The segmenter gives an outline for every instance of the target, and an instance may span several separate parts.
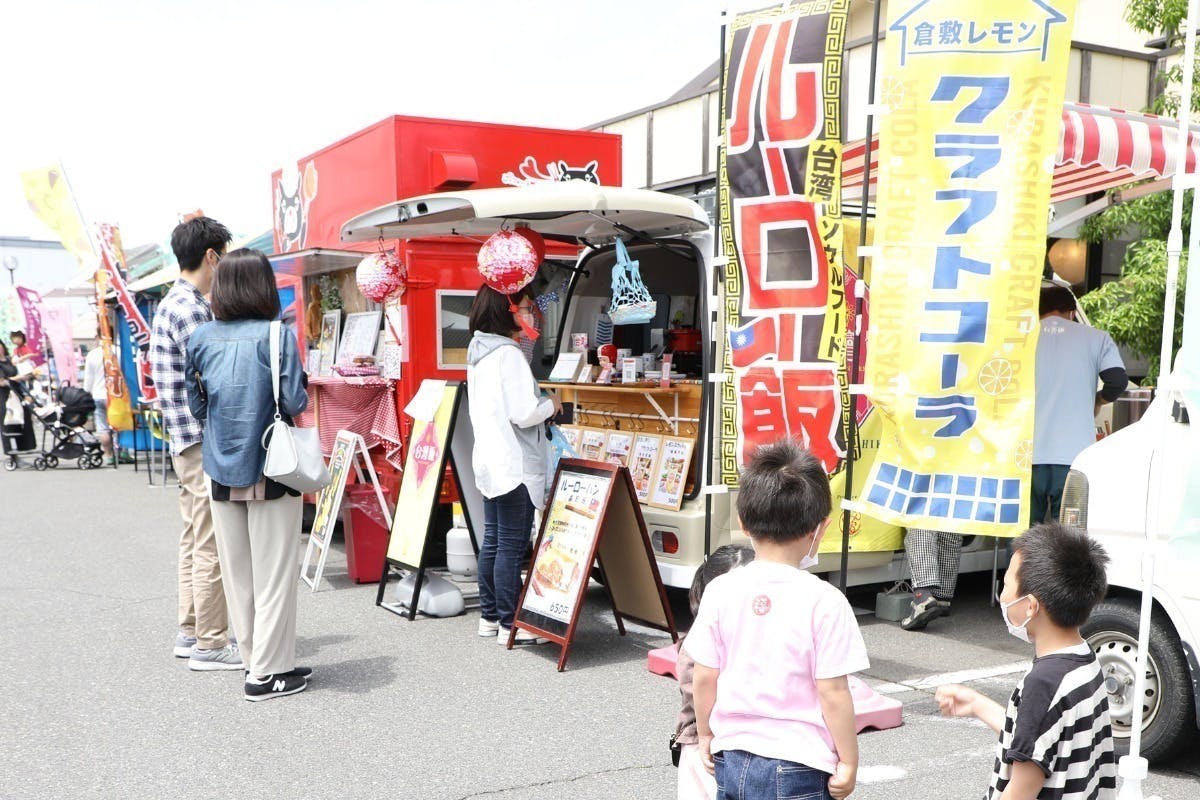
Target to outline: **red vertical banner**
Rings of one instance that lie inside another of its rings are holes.
[[[847,450],[841,412],[849,406],[849,381],[845,372],[846,312],[841,259],[840,190],[841,152],[840,99],[847,0],[827,0],[739,15],[730,23],[723,104],[725,137],[719,165],[719,196],[725,265],[722,334],[728,340],[724,369],[733,376],[721,388],[721,481],[736,486],[739,471],[756,447],[788,435],[804,443],[832,474],[840,469]]]

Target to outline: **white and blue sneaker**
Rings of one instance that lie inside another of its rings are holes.
[[[177,634],[174,646],[174,656],[178,658],[190,658],[197,641],[196,637],[187,635],[180,631]]]
[[[197,671],[240,670],[244,668],[242,657],[236,645],[228,645],[222,648],[205,650],[197,647],[193,649],[188,663],[189,669]]]

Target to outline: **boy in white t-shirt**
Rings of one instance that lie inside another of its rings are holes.
[[[683,647],[696,663],[693,687],[701,758],[715,775],[721,800],[752,800],[792,796],[845,798],[855,787],[858,758],[854,711],[846,676],[869,667],[864,644],[850,605],[836,588],[804,570],[815,564],[820,541],[832,509],[829,481],[820,462],[789,438],[758,449],[741,479],[736,508],[757,555],[753,563],[718,577],[709,585]]]

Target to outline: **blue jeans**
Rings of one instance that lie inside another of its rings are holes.
[[[831,774],[793,762],[762,757],[741,750],[726,750],[714,755],[718,800],[830,800],[831,796],[828,791],[828,782]]]
[[[520,573],[530,538],[534,508],[525,485],[520,485],[513,490],[495,498],[484,498],[484,535],[478,559],[478,577],[481,617],[488,622],[498,621],[505,629],[512,626],[521,585]]]

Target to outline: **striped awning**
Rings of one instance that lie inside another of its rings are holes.
[[[1059,202],[1145,179],[1172,177],[1176,169],[1175,145],[1179,122],[1171,118],[1080,103],[1065,103],[1062,114],[1062,126],[1055,164],[1051,201]],[[843,192],[848,200],[860,197],[864,169],[865,139],[845,145],[843,156]],[[1194,171],[1200,154],[1200,125],[1190,129],[1185,171]],[[874,136],[871,148],[871,173],[872,193],[876,181],[878,136]]]

